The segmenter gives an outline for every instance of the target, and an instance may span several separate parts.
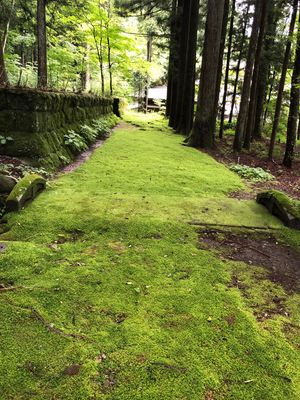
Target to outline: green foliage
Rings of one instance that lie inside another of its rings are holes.
[[[229,168],[234,172],[235,172],[240,176],[245,179],[256,182],[273,180],[275,179],[273,175],[267,172],[261,168],[259,167],[250,167],[245,165],[241,165],[237,164],[238,165],[233,165]]]
[[[65,136],[64,134],[65,144],[66,145],[71,148],[72,152],[77,153],[78,153],[87,149],[87,146],[85,142],[83,137],[79,134],[72,130],[69,130],[67,134]]]
[[[13,140],[13,138],[9,136],[6,136],[0,135],[0,145],[4,146],[5,145],[9,142],[12,142]]]

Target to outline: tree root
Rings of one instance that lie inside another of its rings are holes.
[[[71,333],[65,332],[61,329],[55,327],[53,323],[51,323],[44,318],[35,308],[31,307],[22,306],[18,305],[11,301],[7,301],[11,306],[16,307],[20,309],[25,311],[30,312],[32,317],[39,322],[44,325],[45,328],[50,332],[65,337],[70,338],[87,341],[91,342],[92,340],[86,336],[81,334]]]

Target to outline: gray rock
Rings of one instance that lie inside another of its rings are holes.
[[[13,177],[1,174],[0,175],[0,193],[5,194],[7,194],[11,192],[16,185],[17,184],[17,180],[14,178]]]

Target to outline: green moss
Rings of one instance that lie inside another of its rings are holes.
[[[265,279],[258,283],[257,276],[263,275],[261,268],[225,261],[214,253],[198,249],[198,235],[188,221],[195,220],[212,223],[269,226],[276,227],[283,239],[288,231],[254,201],[239,201],[226,197],[230,191],[246,188],[240,178],[206,154],[181,145],[182,137],[172,134],[165,121],[152,115],[129,115],[129,119],[141,127],[123,126],[79,169],[52,182],[49,189],[25,210],[9,216],[10,231],[0,237],[7,247],[0,255],[0,284],[18,289],[0,293],[0,392],[3,398],[84,400],[89,399],[117,400],[140,399],[146,400],[203,399],[207,398],[245,400],[260,399],[281,400],[298,400],[300,396],[300,356],[295,335],[286,336],[283,328],[287,322],[299,323],[300,297],[289,295],[288,316],[274,318],[264,324],[258,323],[254,315],[255,307],[262,308],[268,294],[282,295],[282,288]],[[232,274],[238,274],[249,288],[248,297],[230,285]],[[71,364],[80,364],[79,375],[68,376],[63,373]]]
[[[45,179],[40,176],[36,174],[28,174],[21,179],[16,185],[12,191],[9,195],[6,200],[6,207],[7,211],[17,211],[21,209],[25,205],[27,201],[32,200],[36,197],[37,193],[45,187],[46,183]]]
[[[273,198],[286,209],[289,213],[297,218],[300,218],[300,201],[295,200],[291,199],[285,194],[279,191],[275,190],[269,190],[264,192],[261,194],[270,197],[268,198]]]

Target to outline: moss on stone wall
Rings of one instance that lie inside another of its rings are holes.
[[[74,156],[74,152],[65,145],[64,136],[71,130],[80,133],[81,125],[92,125],[93,121],[101,119],[110,120],[112,125],[115,121],[109,117],[113,111],[113,99],[106,98],[90,95],[79,95],[68,93],[56,93],[30,90],[12,89],[1,88],[0,93],[0,135],[11,137],[13,140],[0,147],[0,154],[19,157],[25,159],[34,165],[46,167],[53,170],[71,160]]]

